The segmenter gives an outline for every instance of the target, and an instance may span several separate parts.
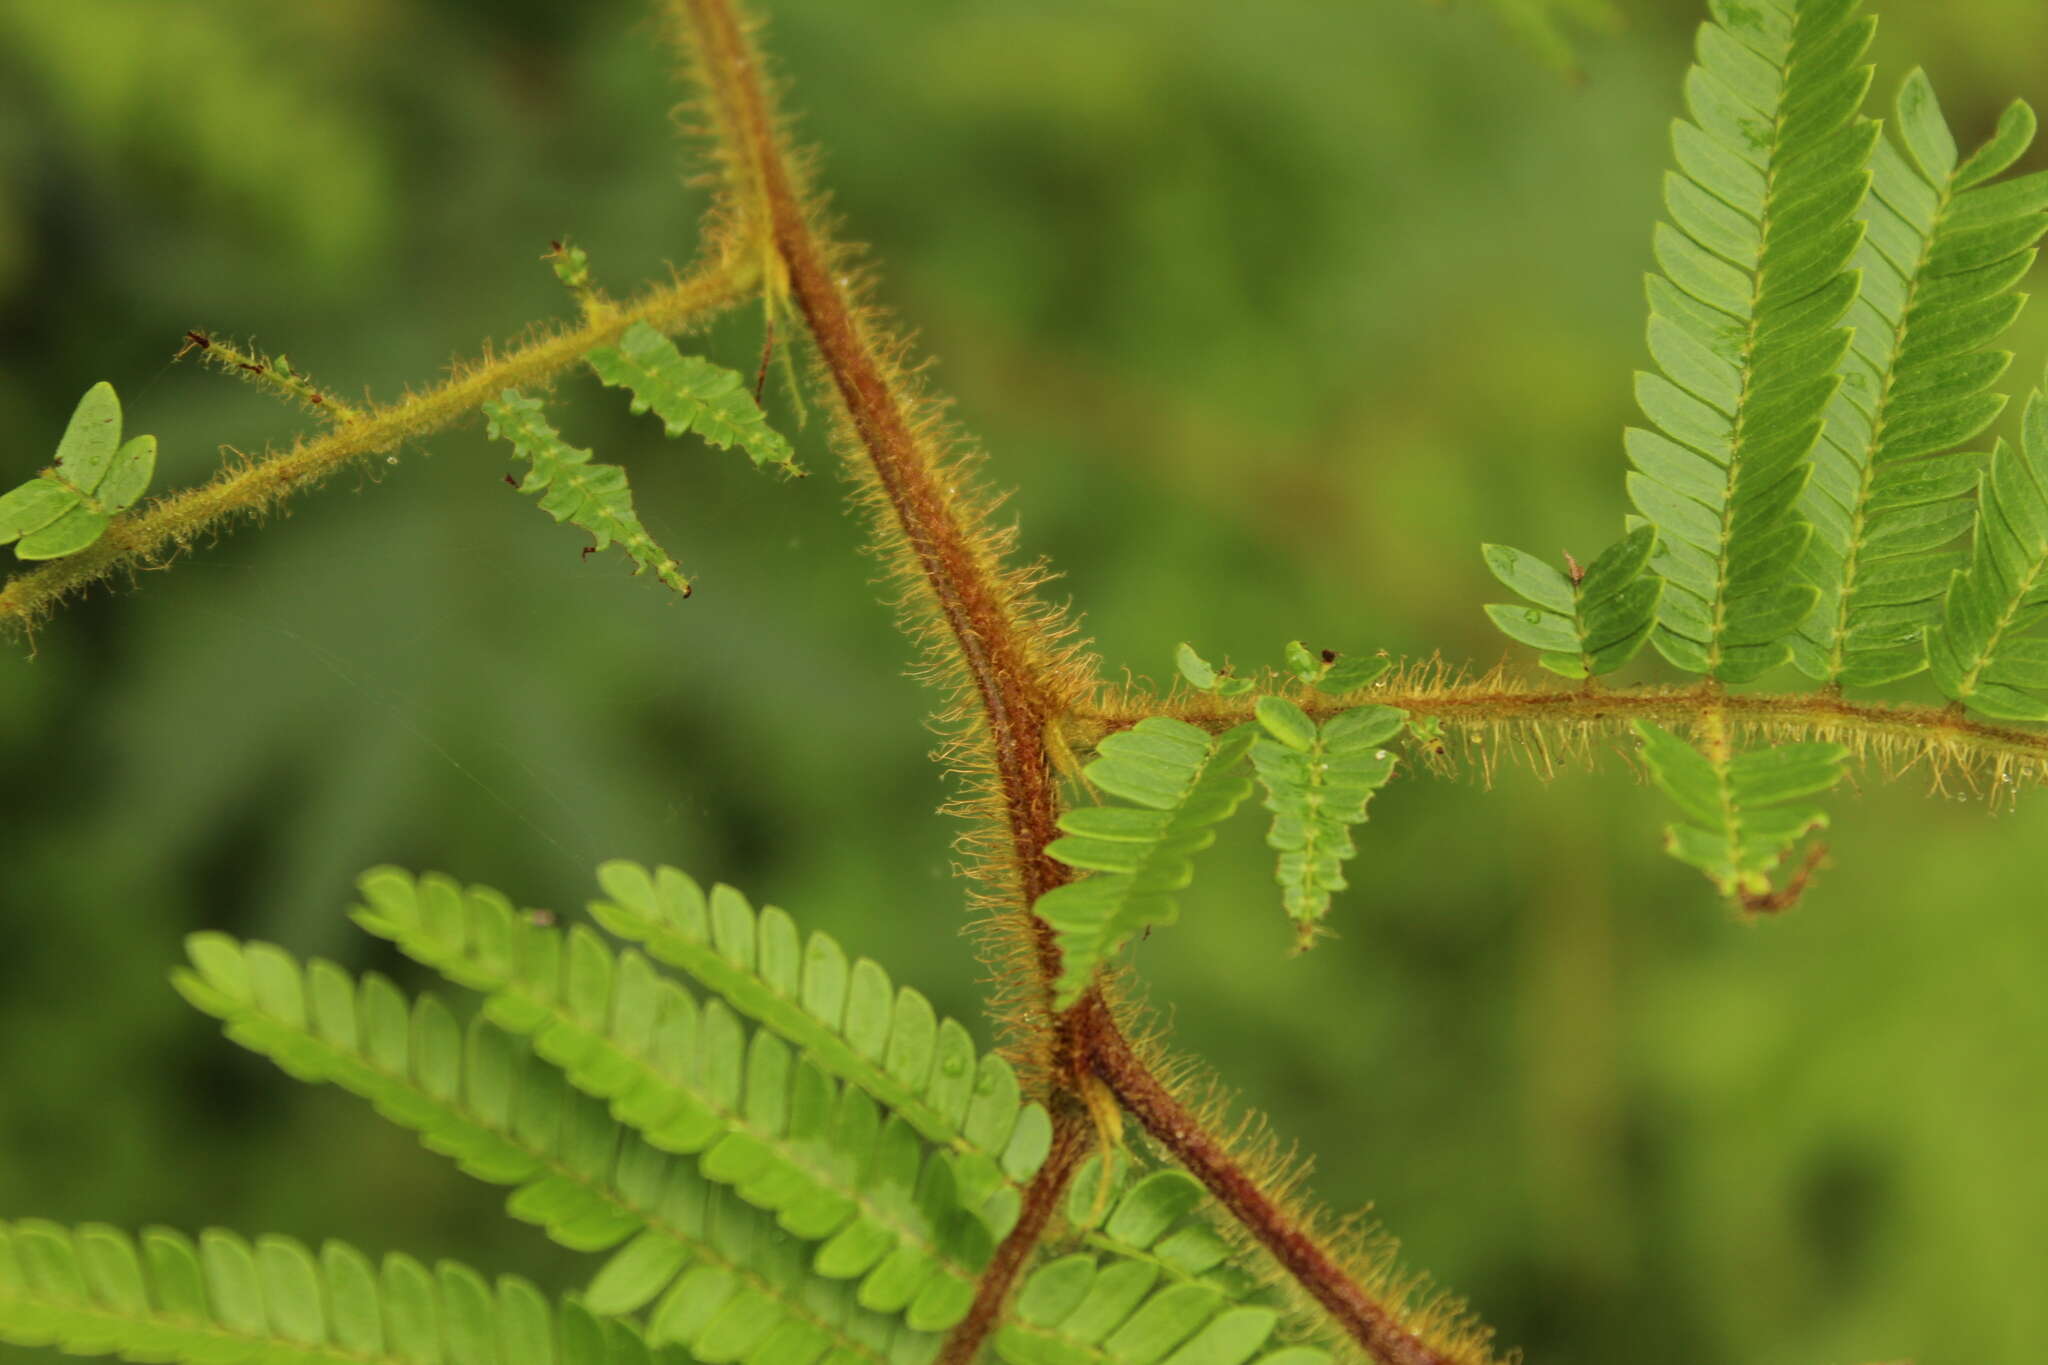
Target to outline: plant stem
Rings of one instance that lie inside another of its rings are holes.
[[[1387,1306],[1375,1299],[1342,1268],[1314,1236],[1272,1198],[1130,1050],[1119,1033],[1109,1032],[1094,1036],[1092,1060],[1098,1076],[1156,1140],[1169,1150],[1317,1301],[1378,1365],[1455,1365],[1455,1361],[1401,1325]]]
[[[2011,771],[2028,778],[2048,777],[2048,733],[1973,719],[1954,707],[1850,701],[1831,693],[1730,695],[1708,681],[1688,687],[1648,687],[1624,691],[1551,691],[1527,689],[1486,680],[1408,687],[1396,684],[1354,697],[1299,696],[1304,711],[1319,720],[1359,704],[1387,705],[1472,728],[1552,725],[1557,738],[1569,739],[1572,726],[1587,731],[1622,733],[1632,719],[1693,728],[1716,708],[1732,723],[1781,739],[1815,736],[1837,739],[1858,751],[1874,751],[1902,767],[1925,758],[1934,764],[1933,777],[1951,765],[1973,775]],[[1151,715],[1170,715],[1217,732],[1251,718],[1250,702],[1202,696],[1161,701],[1136,695],[1097,709],[1068,712],[1068,742],[1086,747]]]
[[[1070,1181],[1090,1147],[1092,1128],[1085,1112],[1068,1103],[1056,1110],[1053,1139],[1048,1155],[1024,1193],[1019,1216],[982,1273],[968,1314],[949,1332],[934,1365],[970,1365],[999,1320],[1003,1306],[1047,1228]]]
[[[763,225],[803,318],[883,502],[883,548],[897,550],[931,601],[977,706],[988,751],[990,787],[1007,830],[1017,901],[1006,909],[1029,924],[1038,992],[1048,1015],[1060,952],[1049,927],[1028,912],[1031,904],[1070,875],[1043,851],[1058,834],[1059,795],[1047,742],[1075,708],[1048,678],[1045,657],[971,505],[958,499],[941,452],[892,377],[900,374],[892,352],[878,342],[832,268],[833,253],[808,223],[804,196],[788,166],[756,57],[730,0],[673,0],[694,44],[714,126],[723,138],[730,193],[759,200],[731,206],[740,221]],[[1094,989],[1054,1019],[1046,1081],[1059,1126],[1054,1149],[1034,1183],[1023,1213],[978,1286],[974,1305],[947,1342],[941,1365],[968,1365],[994,1325],[1092,1131],[1084,1097],[1104,1083],[1221,1201],[1382,1365],[1452,1365],[1448,1358],[1405,1329],[1338,1266],[1333,1257],[1228,1155],[1136,1056],[1118,1029],[1100,992]]]
[[[808,224],[805,206],[784,157],[755,55],[728,0],[681,0],[685,18],[698,46],[718,125],[740,141],[741,181],[763,196],[760,212],[789,286],[887,505],[893,526],[931,597],[975,693],[1006,823],[1019,896],[1026,906],[1068,878],[1067,869],[1042,851],[1057,835],[1058,793],[1044,738],[1057,704],[1050,698],[985,537],[975,534],[957,508],[954,491],[941,479],[939,454],[920,433],[888,376],[895,367],[883,359],[830,265],[830,253]],[[1033,917],[1030,932],[1047,1013],[1060,962],[1050,929]]]

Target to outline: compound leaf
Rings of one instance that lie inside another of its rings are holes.
[[[1942,596],[1965,556],[1951,545],[1967,526],[1982,456],[1950,452],[1979,434],[2006,402],[1988,389],[2009,363],[2010,353],[1986,348],[2021,307],[2015,287],[2035,259],[2034,245],[2048,224],[2048,172],[1985,185],[2030,143],[2035,119],[2023,102],[2009,107],[1996,135],[1960,168],[1933,89],[1922,71],[1907,76],[1896,103],[1906,154],[1881,141],[1874,152],[1872,193],[1863,211],[1869,231],[1855,258],[1863,286],[1848,315],[1855,337],[1842,363],[1845,383],[1831,405],[1801,509],[1816,529],[1801,568],[1820,596],[1793,643],[1794,663],[1817,682],[1873,686],[1915,673],[1927,663],[1925,633],[1939,616]]]
[[[1812,531],[1797,505],[1850,334],[1838,325],[1856,292],[1856,276],[1846,268],[1864,232],[1854,216],[1869,184],[1865,165],[1877,126],[1856,116],[1870,72],[1858,64],[1872,28],[1852,0],[1775,1],[1725,6],[1701,29],[1685,92],[1691,120],[1674,123],[1672,143],[1678,167],[1665,178],[1667,222],[1657,227],[1653,247],[1662,274],[1649,278],[1648,346],[1660,372],[1637,375],[1637,401],[1655,429],[1629,431],[1630,497],[1659,534],[1654,569],[1665,581],[1653,642],[1673,665],[1733,682],[1752,679],[1788,657],[1788,638],[1813,606],[1816,590],[1793,573]]]
[[[103,381],[90,388],[77,405],[58,446],[54,466],[0,497],[0,545],[15,540],[17,557],[24,560],[50,560],[87,548],[102,536],[113,515],[130,507],[146,490],[153,475],[157,449],[154,436],[140,436],[121,444],[122,415],[113,386]]]
[[[418,1133],[424,1146],[452,1157],[465,1173],[513,1188],[507,1210],[575,1251],[598,1252],[621,1246],[639,1267],[600,1277],[605,1294],[591,1302],[605,1312],[627,1312],[642,1306],[648,1264],[665,1259],[749,1292],[761,1320],[822,1331],[828,1343],[864,1365],[928,1359],[937,1341],[859,1305],[854,1286],[817,1281],[799,1242],[782,1233],[773,1218],[741,1201],[699,1171],[696,1161],[662,1152],[610,1117],[603,1103],[569,1087],[561,1073],[487,1018],[464,1027],[431,995],[413,1002],[374,973],[357,981],[328,962],[300,965],[276,947],[200,933],[187,940],[193,968],[175,973],[172,981],[191,1004],[225,1022],[227,1035],[302,1080],[330,1082],[367,1099],[387,1118]],[[425,1321],[423,1346],[432,1355],[431,1283],[419,1272],[405,1321]],[[670,1335],[658,1319],[656,1336],[690,1345],[694,1337]]]
[[[1393,774],[1397,758],[1385,745],[1400,733],[1407,713],[1395,708],[1371,705],[1340,712],[1319,726],[1293,703],[1278,697],[1261,697],[1254,710],[1265,734],[1249,745],[1253,767],[1266,792],[1265,807],[1275,815],[1266,842],[1280,853],[1276,873],[1287,913],[1297,923],[1299,947],[1311,943],[1329,907],[1332,893],[1347,887],[1341,865],[1356,852],[1349,828],[1365,820],[1369,799]]]
[[[1815,741],[1791,743],[1742,754],[1704,752],[1656,725],[1639,721],[1634,723],[1653,782],[1679,806],[1688,822],[1667,827],[1666,848],[1675,858],[1704,872],[1723,896],[1747,909],[1783,909],[1798,892],[1799,882],[1788,883],[1785,891],[1774,891],[1770,877],[1794,843],[1828,823],[1825,811],[1811,798],[1834,788],[1845,770],[1847,750],[1839,744]]]
[[[1064,835],[1047,846],[1049,856],[1094,874],[1056,887],[1038,898],[1033,912],[1056,930],[1063,970],[1054,991],[1061,1009],[1080,997],[1098,966],[1147,926],[1170,924],[1178,915],[1177,893],[1192,881],[1192,856],[1214,842],[1214,826],[1229,816],[1251,792],[1251,780],[1239,770],[1253,733],[1243,725],[1218,737],[1168,717],[1147,717],[1128,730],[1108,735],[1083,773],[1095,787],[1131,805],[1083,807],[1068,811],[1059,819]]]
[[[822,1068],[770,1031],[747,1035],[723,1000],[700,1004],[635,951],[616,955],[589,930],[533,923],[492,890],[380,868],[361,880],[366,903],[356,922],[452,978],[485,993],[485,1015],[532,1042],[579,1090],[609,1103],[613,1116],[662,1151],[697,1157],[702,1174],[776,1217],[783,1230],[818,1245],[812,1268],[831,1279],[860,1279],[859,1302],[878,1310],[904,1313],[913,1330],[949,1327],[971,1304],[976,1276],[1017,1214],[1018,1186],[1045,1156],[1047,1124],[1018,1122],[1000,1164],[952,1162],[950,1153],[928,1154],[902,1118],[883,1118],[867,1092],[834,1084]],[[923,1027],[897,1020],[898,1052],[915,1055],[900,1068],[920,1084],[934,1063],[932,1016],[925,1005]],[[639,1274],[661,1261],[628,1248]]]

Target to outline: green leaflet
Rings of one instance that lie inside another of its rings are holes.
[[[1216,1228],[1220,1212],[1200,1182],[1180,1168],[1140,1170],[1125,1152],[1108,1161],[1092,1158],[1077,1172],[1064,1204],[1068,1228],[1087,1248],[1140,1264],[1148,1283],[1161,1280],[1200,1281],[1221,1290],[1232,1302],[1254,1298],[1264,1283],[1256,1265]],[[1100,1197],[1103,1180],[1109,1180],[1112,1198]]]
[[[1845,770],[1847,751],[1842,745],[1814,741],[1783,744],[1718,760],[1654,724],[1634,722],[1652,778],[1690,822],[1667,827],[1666,849],[1680,861],[1703,871],[1722,894],[1747,909],[1784,909],[1798,893],[1799,879],[1787,884],[1785,892],[1773,892],[1770,876],[1795,842],[1828,823],[1826,813],[1810,798],[1834,788]]]
[[[1371,796],[1391,778],[1397,758],[1386,746],[1401,730],[1407,713],[1395,708],[1368,705],[1339,713],[1318,727],[1297,705],[1283,698],[1267,695],[1256,702],[1256,717],[1265,734],[1250,745],[1252,764],[1266,792],[1265,807],[1275,815],[1266,842],[1281,853],[1276,872],[1286,911],[1299,927],[1298,946],[1305,947],[1314,939],[1334,891],[1347,888],[1341,864],[1356,853],[1349,827],[1364,821]]]
[[[1632,530],[1582,571],[1575,564],[1570,578],[1528,552],[1491,544],[1481,547],[1487,565],[1498,580],[1525,598],[1529,605],[1489,604],[1484,610],[1508,637],[1544,651],[1538,660],[1543,667],[1564,677],[1583,678],[1612,672],[1631,660],[1650,636],[1661,591],[1661,580],[1646,572],[1655,541],[1654,529],[1645,524]]]
[[[624,332],[617,347],[593,350],[586,360],[606,385],[629,389],[633,413],[656,412],[673,438],[693,431],[721,450],[739,444],[758,466],[777,465],[786,473],[799,473],[789,441],[772,429],[738,373],[696,356],[683,356],[667,338],[646,323],[635,323]]]
[[[1870,72],[1858,64],[1872,29],[1852,0],[1716,0],[1716,21],[1702,25],[1685,89],[1691,121],[1675,121],[1671,138],[1678,168],[1664,180],[1669,221],[1657,227],[1653,246],[1661,274],[1649,278],[1648,346],[1660,372],[1638,374],[1635,395],[1652,428],[1627,432],[1630,498],[1659,534],[1653,566],[1666,583],[1653,642],[1673,665],[1733,682],[1751,680],[1788,657],[1788,638],[1811,610],[1816,591],[1794,574],[1812,531],[1797,506],[1850,334],[1838,325],[1856,292],[1856,276],[1846,268],[1864,232],[1854,215],[1864,198],[1875,125],[1857,117]]]
[[[600,1277],[588,1300],[601,1311],[621,1311],[652,1262],[747,1295],[749,1317],[825,1334],[828,1343],[866,1365],[929,1358],[937,1342],[857,1305],[853,1285],[820,1286],[797,1242],[780,1232],[772,1218],[727,1195],[689,1160],[664,1153],[613,1121],[602,1104],[568,1087],[563,1076],[502,1030],[480,1018],[466,1029],[431,995],[411,1003],[386,979],[370,974],[358,983],[334,965],[315,960],[303,970],[289,955],[266,943],[241,944],[220,934],[197,934],[187,941],[194,969],[174,973],[173,982],[190,1003],[225,1022],[227,1035],[301,1080],[331,1082],[371,1101],[381,1115],[420,1134],[423,1145],[452,1157],[466,1174],[513,1187],[507,1210],[574,1250],[596,1252],[624,1245],[617,1258],[638,1263]],[[637,1309],[658,1286],[628,1305]]]
[[[220,1229],[203,1231],[196,1243],[175,1231],[152,1227],[138,1238],[95,1223],[72,1229],[40,1220],[0,1223],[0,1339],[21,1346],[53,1345],[73,1354],[119,1354],[131,1359],[209,1364],[257,1360],[267,1365],[329,1365],[338,1359],[409,1365],[646,1365],[653,1359],[638,1332],[621,1322],[599,1320],[572,1301],[558,1307],[524,1280],[503,1276],[494,1288],[465,1265],[444,1261],[432,1270],[403,1255],[387,1256],[380,1268],[347,1244],[329,1241],[316,1256],[292,1239],[267,1235],[253,1244]]]
[[[1872,160],[1872,192],[1864,209],[1868,232],[1854,259],[1863,281],[1848,318],[1855,332],[1801,508],[1817,529],[1801,569],[1820,594],[1793,645],[1795,663],[1815,681],[1871,686],[1915,673],[1926,663],[1925,631],[1940,615],[1940,600],[1964,554],[1950,547],[1970,521],[1981,455],[1945,453],[1978,435],[2004,406],[2004,396],[1988,392],[2011,359],[1989,345],[2018,312],[2024,297],[2014,290],[2035,258],[2034,246],[2048,223],[2048,171],[1986,185],[2028,148],[2036,122],[2023,101],[2009,107],[1990,141],[1963,165],[1926,75],[1915,69],[1899,91],[1896,113],[1905,153],[1880,140]]]
[[[54,559],[87,548],[100,538],[114,515],[133,505],[147,489],[154,472],[157,449],[156,437],[146,435],[121,443],[122,416],[117,396],[111,384],[101,381],[88,390],[77,405],[58,446],[53,467],[0,497],[0,545],[14,541],[17,558],[30,561]]]
[[[1229,816],[1250,793],[1252,783],[1237,769],[1253,738],[1247,726],[1213,737],[1196,727],[1171,718],[1150,717],[1104,739],[1084,771],[1089,783],[1133,805],[1084,807],[1068,811],[1059,821],[1065,835],[1046,846],[1050,857],[1095,874],[1057,887],[1037,898],[1033,912],[1056,930],[1062,957],[1062,974],[1056,986],[1056,1006],[1063,1009],[1080,997],[1098,967],[1145,927],[1172,923],[1179,913],[1176,894],[1192,880],[1192,855],[1214,842],[1214,826]]]
[[[1044,1157],[1049,1127],[1036,1107],[1017,1124],[1000,1162],[929,1156],[907,1123],[884,1116],[865,1091],[835,1085],[821,1068],[769,1031],[748,1036],[722,1000],[702,1006],[633,951],[616,957],[588,928],[561,930],[520,917],[497,892],[379,868],[361,880],[368,907],[354,916],[359,924],[462,983],[486,992],[485,1014],[501,1026],[532,1038],[538,1053],[560,1066],[577,1089],[610,1102],[612,1114],[662,1151],[698,1156],[701,1173],[775,1216],[782,1229],[818,1246],[811,1268],[830,1279],[860,1279],[859,1303],[878,1312],[903,1312],[914,1331],[950,1327],[971,1303],[975,1277],[1017,1215],[1017,1186]]]
[[[1185,680],[1198,690],[1226,697],[1242,695],[1252,690],[1254,683],[1251,679],[1233,676],[1227,669],[1218,669],[1197,653],[1189,643],[1183,642],[1177,647],[1176,656],[1177,669]]]
[[[2039,693],[2048,686],[2048,640],[2029,635],[2048,609],[2048,395],[2037,389],[2028,398],[2017,449],[2000,440],[1979,490],[1977,522],[1969,568],[1953,575],[1938,624],[1928,630],[1927,641],[1933,679],[1946,695],[1984,715],[2003,720],[2048,720],[2048,702]]]
[[[694,880],[669,866],[650,870],[618,859],[600,866],[599,882],[611,899],[590,904],[592,916],[612,934],[639,943],[653,959],[682,970],[738,1011],[794,1045],[830,1074],[867,1092],[931,1141],[991,1161],[1008,1151],[1023,1113],[1018,1080],[1008,1062],[993,1054],[977,1057],[970,1033],[954,1019],[940,1019],[919,991],[895,987],[885,969],[867,957],[852,960],[830,936],[814,932],[801,940],[789,915],[772,905],[756,911],[737,890],[720,884],[707,896]],[[1024,1121],[1036,1129],[1045,1122],[1042,1110]]]
[[[687,597],[691,584],[672,557],[651,539],[637,518],[625,471],[616,465],[593,463],[591,451],[567,445],[545,417],[542,403],[509,388],[497,399],[482,403],[491,437],[508,441],[533,467],[519,486],[520,492],[541,493],[540,506],[557,521],[570,521],[592,535],[600,552],[616,540],[639,567],[634,571],[651,570],[657,578]]]

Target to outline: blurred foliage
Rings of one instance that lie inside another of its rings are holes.
[[[1537,53],[1561,71],[1576,75],[1581,73],[1573,40],[1579,30],[1588,27],[1611,33],[1620,24],[1621,14],[1610,0],[1488,0],[1499,17]]]
[[[61,616],[0,666],[6,886],[0,912],[0,1213],[338,1236],[571,1282],[581,1271],[490,1209],[495,1198],[340,1096],[294,1087],[222,1043],[164,984],[183,932],[208,926],[393,970],[342,923],[353,875],[376,861],[438,868],[571,910],[603,857],[667,861],[787,904],[965,1016],[979,991],[918,691],[828,478],[775,487],[717,458],[682,459],[592,379],[555,394],[600,458],[629,465],[649,532],[691,545],[698,594],[684,603],[547,533],[476,423]],[[1024,522],[1027,549],[1054,557],[1110,672],[1169,678],[1176,641],[1256,664],[1285,642],[1496,660],[1480,540],[1586,553],[1612,536],[1663,150],[1697,6],[1622,0],[1620,30],[1574,37],[1584,82],[1564,83],[1478,6],[776,0],[769,30],[848,235],[870,242],[887,301],[919,329]],[[2048,870],[2043,808],[1924,797],[1924,774],[1835,799],[1832,867],[1792,917],[1745,927],[1657,848],[1660,816],[1619,761],[1542,782],[1505,761],[1493,786],[1402,776],[1378,799],[1329,943],[1292,958],[1256,821],[1226,829],[1178,923],[1133,951],[1179,1035],[1318,1159],[1323,1194],[1375,1212],[1532,1359],[1689,1365],[2024,1359],[2048,1328],[2040,1237],[2048,949],[2032,901]],[[107,378],[162,447],[159,488],[203,478],[220,454],[283,439],[298,419],[247,388],[168,358],[189,326],[282,346],[332,391],[388,393],[568,302],[538,255],[572,232],[614,289],[689,258],[699,195],[682,189],[669,60],[641,3],[0,1],[0,429],[14,434],[0,483],[28,477],[86,384]],[[2048,9],[2031,0],[1887,10],[1878,95],[1925,62],[1963,139],[1981,138],[2009,96],[2042,100]],[[741,314],[705,337],[712,358],[746,372],[759,356],[759,315]],[[2011,335],[2028,374],[2048,349],[2039,307]],[[816,422],[798,454],[830,467]]]

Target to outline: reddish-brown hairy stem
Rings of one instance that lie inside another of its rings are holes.
[[[996,1249],[989,1265],[982,1271],[969,1312],[948,1334],[934,1365],[970,1365],[997,1324],[1010,1293],[1047,1228],[1072,1177],[1089,1150],[1092,1128],[1085,1112],[1068,1103],[1057,1109],[1050,1152],[1024,1193],[1018,1220]]]
[[[1066,869],[1042,852],[1057,835],[1058,795],[1045,744],[1045,729],[1054,709],[991,562],[953,511],[952,500],[941,482],[935,453],[923,444],[831,267],[830,255],[807,221],[804,203],[785,161],[754,52],[727,0],[683,0],[683,9],[699,45],[710,93],[748,173],[742,178],[764,201],[759,208],[794,301],[821,355],[906,546],[911,553],[978,696],[997,782],[1006,810],[1019,893],[1025,905],[1066,879]],[[1040,977],[1048,992],[1058,973],[1058,949],[1045,925],[1031,921]]]
[[[729,0],[675,0],[695,44],[714,122],[724,142],[736,218],[764,234],[823,363],[885,504],[885,539],[899,541],[956,652],[982,718],[996,797],[1007,825],[1017,913],[1028,921],[1038,982],[1048,1014],[1060,956],[1053,934],[1027,908],[1070,874],[1044,850],[1058,835],[1059,793],[1046,741],[1071,710],[1071,698],[1055,693],[1029,627],[1020,621],[995,556],[956,500],[940,452],[921,439],[911,404],[890,380],[895,368],[881,353],[833,266],[833,252],[809,225],[804,193],[788,166],[758,61]],[[1047,1081],[1056,1121],[1055,1145],[1028,1194],[1023,1212],[978,1284],[974,1305],[946,1343],[941,1365],[967,1365],[986,1341],[1095,1128],[1084,1098],[1103,1085],[1137,1115],[1384,1365],[1450,1365],[1449,1361],[1399,1325],[1230,1158],[1136,1058],[1097,991],[1053,1020]]]
[[[1456,1362],[1402,1326],[1387,1307],[1374,1298],[1332,1258],[1326,1249],[1241,1168],[1222,1144],[1175,1098],[1114,1030],[1091,1034],[1091,1059],[1096,1073],[1128,1111],[1207,1188],[1211,1193],[1327,1311],[1332,1317],[1379,1365],[1452,1365]]]

